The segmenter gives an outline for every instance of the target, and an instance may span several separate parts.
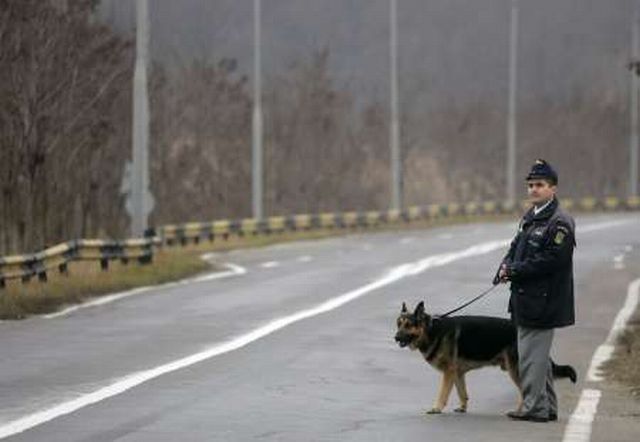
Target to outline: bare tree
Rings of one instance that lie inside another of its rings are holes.
[[[31,0],[3,0],[0,14],[0,128],[3,157],[2,165],[3,247],[6,251],[31,250],[43,247],[48,242],[63,240],[71,236],[95,233],[88,221],[93,218],[95,223],[96,191],[115,174],[113,168],[101,167],[101,159],[105,152],[106,140],[118,130],[113,124],[113,103],[123,92],[121,85],[130,75],[131,68],[129,44],[90,20],[95,1],[79,0],[61,5],[54,2]],[[71,216],[75,201],[83,206],[81,228],[74,231]]]
[[[250,133],[251,103],[246,76],[238,75],[236,62],[231,59],[222,59],[215,65],[196,61],[171,73],[157,64],[154,69],[152,85],[152,150],[153,165],[152,186],[160,203],[153,216],[155,223],[166,223],[246,216],[250,215]]]

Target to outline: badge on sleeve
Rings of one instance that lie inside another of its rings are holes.
[[[563,242],[566,236],[566,231],[564,228],[560,227],[556,233],[556,234],[554,238],[554,243],[557,245],[561,245]]]

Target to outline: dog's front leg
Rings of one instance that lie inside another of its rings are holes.
[[[427,410],[427,414],[440,414],[446,405],[452,388],[454,383],[455,375],[452,370],[448,370],[444,372],[441,382],[440,389],[436,402],[433,407],[433,408],[428,411]]]
[[[455,382],[456,389],[459,397],[460,403],[460,407],[453,411],[460,413],[464,413],[467,411],[468,401],[468,395],[466,387],[465,375],[464,371],[456,373]]]

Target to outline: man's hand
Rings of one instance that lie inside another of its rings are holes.
[[[507,266],[506,264],[502,264],[498,273],[499,284],[500,283],[504,283],[508,282],[509,278],[508,273]]]
[[[501,265],[493,280],[493,285],[497,285],[501,283],[505,283],[509,280],[508,273],[507,265],[505,264],[501,264]]]

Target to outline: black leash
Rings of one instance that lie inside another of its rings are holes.
[[[498,286],[496,285],[492,285],[492,287],[486,290],[480,294],[469,301],[458,307],[444,314],[437,316],[440,318],[446,317],[466,307],[480,299],[488,294]]]

